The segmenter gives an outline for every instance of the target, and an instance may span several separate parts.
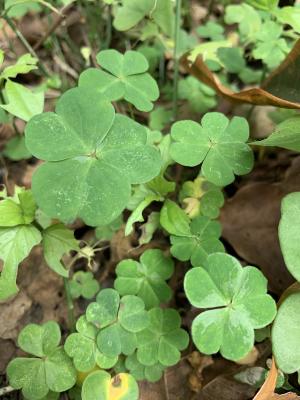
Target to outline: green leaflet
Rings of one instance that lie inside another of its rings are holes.
[[[150,322],[148,328],[138,333],[137,337],[138,341],[137,356],[138,361],[145,366],[153,366],[159,363],[165,366],[171,366],[176,364],[180,359],[180,351],[184,350],[188,345],[189,339],[187,332],[180,328],[181,320],[179,313],[173,309],[168,309],[154,308],[149,311]]]
[[[18,339],[18,343],[21,349],[35,356],[34,358],[16,358],[9,363],[7,369],[10,385],[16,389],[21,389],[25,398],[31,400],[39,400],[45,397],[50,391],[57,392],[62,392],[72,387],[76,381],[76,372],[71,361],[59,344],[61,336],[59,327],[57,323],[50,321],[41,326],[34,324],[27,325],[21,332]]]
[[[8,80],[5,86],[5,93],[7,100],[8,104],[5,105],[1,104],[0,105],[3,109],[15,116],[25,121],[29,121],[32,117],[41,113],[42,113],[44,106],[44,92],[34,92],[22,85],[12,81]]]
[[[272,336],[271,334],[273,351],[278,367],[285,373],[293,373],[300,370],[300,351],[299,347],[300,333],[300,316],[299,312],[300,302],[300,292],[289,295],[280,306],[272,328]]]
[[[35,171],[32,181],[32,190],[39,206],[48,216],[67,222],[79,217],[83,219],[87,225],[95,226],[107,224],[115,219],[125,207],[129,199],[131,184],[147,182],[159,173],[161,164],[159,153],[152,146],[146,145],[147,137],[147,130],[137,123],[122,115],[115,115],[112,105],[102,96],[96,92],[81,87],[66,91],[57,104],[55,113],[45,113],[31,119],[26,128],[26,146],[37,157],[47,161]]]
[[[265,146],[274,146],[281,147],[287,149],[296,151],[300,151],[300,117],[296,115],[295,117],[289,118],[280,123],[275,129],[275,130],[270,136],[263,140],[257,141],[251,143],[252,145]]]
[[[225,16],[225,23],[229,24],[233,24],[237,23],[239,27],[239,31],[243,40],[248,41],[254,41],[261,28],[261,18],[258,12],[254,8],[247,4],[244,3],[239,5],[230,5],[226,7]]]
[[[0,300],[4,300],[18,292],[18,288],[16,284],[17,270],[19,263],[23,261],[27,257],[34,246],[40,243],[41,239],[41,235],[38,229],[30,225],[20,225],[12,227],[0,227],[0,250],[1,258],[4,262],[3,269],[0,276]]]
[[[280,222],[279,227],[279,238],[281,250],[284,258],[285,263],[287,268],[297,281],[300,281],[300,250],[299,246],[300,232],[300,192],[296,192],[288,195],[283,198],[281,208],[282,213]]]
[[[38,60],[30,55],[31,54],[27,53],[19,57],[16,63],[16,64],[8,66],[1,72],[0,76],[0,80],[2,79],[6,79],[15,78],[19,74],[25,74],[29,72],[38,68],[36,64],[37,64]]]
[[[165,281],[169,279],[172,275],[174,270],[174,265],[171,259],[165,256],[164,255],[161,250],[155,249],[150,250],[146,250],[142,255],[139,262],[130,259],[121,261],[117,266],[116,272],[117,277],[114,283],[115,289],[122,295],[137,295],[143,300],[147,309],[157,306],[162,302],[164,303],[171,299],[172,291]]]
[[[96,371],[88,376],[85,380],[83,384],[82,391],[82,400],[109,400],[113,399],[124,400],[138,400],[139,396],[139,391],[138,386],[134,378],[130,375],[125,373],[121,373],[112,378],[110,374],[104,371]]]
[[[90,271],[86,272],[82,271],[78,271],[74,273],[74,274],[70,283],[70,290],[72,298],[78,298],[81,296],[87,299],[92,299],[100,289],[100,286],[98,282]]]
[[[137,357],[137,353],[135,351],[135,353],[127,357],[126,358],[125,362],[125,366],[129,371],[132,376],[137,380],[145,380],[145,379],[150,382],[156,382],[160,380],[163,374],[165,367],[159,363],[156,364],[152,366],[145,366],[138,361]]]
[[[198,27],[196,31],[199,36],[203,38],[207,38],[212,40],[213,41],[221,41],[225,39],[224,36],[224,30],[223,26],[215,22],[209,21],[208,22]]]
[[[188,217],[184,211],[174,202],[170,200],[166,200],[161,210],[160,215],[160,222],[163,228],[168,232],[175,235],[181,236],[185,236],[190,234],[190,229],[189,225],[190,221]]]
[[[197,113],[204,113],[215,107],[217,103],[215,91],[192,76],[180,80],[178,86],[178,93],[179,99],[186,99],[188,102],[192,110]]]
[[[201,173],[207,180],[218,186],[224,186],[229,184],[234,181],[234,174],[239,175],[243,175],[250,172],[253,166],[253,154],[251,148],[245,143],[249,136],[249,127],[246,119],[239,117],[235,117],[230,121],[221,113],[214,112],[205,114],[201,121],[201,126],[193,121],[181,121],[177,122],[172,126],[171,135],[173,142],[170,149],[170,154],[175,161],[185,166],[195,166],[201,164]]]
[[[187,272],[184,281],[184,290],[191,304],[195,307],[209,309],[196,317],[192,325],[192,336],[197,349],[206,354],[213,354],[220,351],[223,357],[232,360],[239,360],[249,353],[254,344],[254,329],[262,328],[272,322],[276,314],[276,303],[267,293],[267,281],[260,271],[253,267],[242,267],[235,258],[226,254],[216,253],[209,256],[204,267],[194,268]]]
[[[55,224],[45,229],[42,234],[43,238],[42,243],[44,254],[45,259],[49,267],[53,270],[58,274],[64,277],[69,277],[69,272],[60,261],[63,255],[68,254],[71,250],[78,251],[79,249],[79,243],[74,237],[74,232],[65,227],[63,224]]]
[[[127,51],[124,55],[115,50],[111,49],[101,51],[97,56],[97,60],[102,69],[92,68],[88,69],[81,74],[79,80],[79,86],[84,87],[97,92],[105,96],[110,101],[115,101],[123,98],[141,111],[151,111],[153,107],[153,103],[159,96],[159,90],[156,82],[147,71],[149,67],[147,59],[139,52],[131,51]]]
[[[24,159],[28,159],[32,157],[31,153],[30,153],[26,147],[25,142],[25,138],[22,134],[22,136],[16,136],[11,139],[7,142],[3,152],[4,155],[10,159],[14,161],[18,161]]]

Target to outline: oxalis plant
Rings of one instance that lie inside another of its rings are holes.
[[[283,375],[300,371],[300,260],[299,240],[300,222],[300,193],[291,193],[283,199],[279,235],[280,246],[287,267],[297,282],[285,292],[277,305],[268,292],[268,282],[258,266],[242,265],[238,259],[227,253],[222,238],[222,227],[218,219],[224,200],[223,188],[252,170],[254,163],[254,149],[275,146],[300,152],[299,117],[287,118],[266,140],[251,141],[248,120],[239,116],[227,117],[221,112],[207,112],[197,121],[179,119],[176,107],[177,95],[195,106],[203,98],[202,113],[216,105],[215,92],[190,76],[178,82],[178,47],[175,39],[174,50],[174,89],[176,94],[173,113],[153,106],[159,95],[158,84],[149,72],[149,63],[141,51],[130,50],[122,53],[113,49],[102,50],[96,57],[99,66],[85,69],[79,77],[77,86],[66,91],[57,101],[54,112],[36,112],[22,117],[26,122],[24,144],[28,153],[41,161],[33,174],[31,190],[15,186],[13,193],[0,192],[0,256],[3,263],[0,278],[0,301],[6,301],[18,293],[17,274],[19,265],[35,247],[40,246],[47,266],[63,278],[68,308],[68,331],[62,333],[57,321],[49,321],[41,325],[29,324],[19,333],[18,345],[24,354],[12,360],[7,367],[8,383],[28,400],[58,399],[64,393],[73,400],[139,400],[139,381],[158,382],[168,368],[174,366],[181,360],[185,351],[193,346],[203,354],[213,355],[219,352],[225,359],[239,362],[250,353],[261,330],[269,327],[274,358]],[[257,14],[251,4],[227,6],[225,18],[226,23],[237,22],[241,36],[240,48],[220,49],[213,57],[216,64],[245,80],[254,79],[253,71],[246,71],[243,52],[248,44],[255,59],[263,59],[268,69],[277,63],[266,42],[270,31],[275,40],[280,39],[275,52],[282,58],[288,49],[281,24],[288,23],[282,13],[274,8],[275,21],[267,21],[264,13]],[[116,265],[114,280],[110,286],[102,287],[92,272],[95,254],[103,250],[102,241],[109,241],[123,224],[125,235],[130,235],[138,223],[143,223],[139,244],[141,250],[139,258],[127,256]],[[180,8],[177,1],[177,27],[166,25],[162,17],[173,11],[171,2],[164,8],[156,7],[156,2],[125,1],[117,5],[113,24],[120,32],[142,24],[142,30],[171,36],[174,30],[178,34],[178,15]],[[182,287],[185,302],[197,310],[189,333],[180,310],[171,307],[174,303],[172,280],[177,270],[184,272]],[[88,243],[76,239],[71,224],[78,219],[95,229],[95,238]],[[197,31],[201,37],[209,37],[213,43],[224,39],[224,30],[218,24],[208,23]],[[15,67],[19,74],[36,68],[36,60],[26,55]],[[6,86],[8,103],[16,69],[6,69],[1,78]],[[164,237],[168,249],[153,248],[151,240],[159,230]],[[258,33],[252,31],[246,19],[246,11],[264,32],[254,46]],[[85,312],[76,319],[74,313],[74,301],[83,300],[86,305]],[[192,166],[196,174],[177,181],[171,171],[188,172]],[[139,116],[149,112],[150,125],[146,127]],[[78,259],[84,260],[85,269],[79,270],[73,268]],[[189,88],[196,88],[201,94],[200,100],[191,93]],[[172,118],[172,123],[166,135],[160,132]],[[156,207],[148,214],[143,212],[153,203]],[[270,2],[260,2],[263,11]],[[238,65],[232,66],[232,56]],[[1,106],[9,112],[10,106]]]

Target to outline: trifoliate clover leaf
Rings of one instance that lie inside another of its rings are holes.
[[[44,254],[45,259],[49,267],[53,270],[58,274],[64,277],[68,277],[69,272],[63,265],[61,261],[62,255],[68,254],[71,250],[78,251],[79,249],[79,243],[74,237],[74,232],[66,227],[62,224],[55,224],[45,229],[42,233],[43,238],[42,243]]]
[[[181,190],[179,194],[179,199],[181,203],[185,205],[185,211],[190,218],[194,218],[200,214],[208,217],[212,219],[219,217],[220,209],[224,203],[224,197],[222,189],[209,182],[200,176],[193,181],[187,181],[183,183]]]
[[[118,292],[113,289],[104,289],[97,294],[96,302],[90,304],[87,309],[86,314],[87,321],[93,323],[96,327],[100,328],[97,338],[97,345],[99,351],[108,357],[115,357],[122,353],[128,355],[133,353],[137,344],[136,333],[144,329],[149,323],[149,319],[148,314],[145,310],[144,302],[138,297],[129,295],[125,296],[120,299]]]
[[[18,289],[16,282],[18,265],[28,256],[32,248],[38,244],[39,244],[42,238],[39,230],[32,225],[20,225],[12,227],[0,227],[0,257],[4,263],[0,277],[0,300],[4,300],[17,293]]]
[[[195,30],[200,37],[209,39],[213,41],[221,41],[225,39],[224,34],[224,28],[219,24],[215,22],[209,21],[206,24],[202,25]]]
[[[188,345],[189,339],[187,332],[180,328],[181,320],[179,313],[173,309],[168,309],[154,308],[149,311],[150,322],[149,327],[137,334],[138,341],[137,358],[140,363],[146,366],[153,366],[159,363],[165,366],[171,366],[176,364],[180,359],[180,351],[184,350]]]
[[[227,254],[215,253],[208,257],[204,268],[194,268],[187,272],[184,282],[184,289],[188,299],[193,306],[210,310],[203,312],[194,319],[192,326],[192,335],[195,345],[202,353],[213,354],[220,351],[223,357],[232,360],[241,359],[249,353],[254,344],[254,329],[259,329],[271,323],[276,314],[276,303],[267,293],[267,280],[257,268],[248,266],[243,268],[235,258]]]
[[[47,161],[37,169],[32,180],[32,190],[39,206],[47,215],[67,222],[79,217],[91,226],[104,225],[115,219],[125,207],[130,197],[131,184],[143,183],[148,181],[159,173],[161,164],[159,153],[151,146],[146,146],[147,136],[147,130],[137,123],[122,115],[115,115],[112,105],[102,96],[85,88],[75,88],[66,92],[57,103],[56,113],[48,112],[32,118],[26,128],[26,144],[29,150],[37,157]]]
[[[291,294],[284,300],[280,306],[272,328],[272,333],[271,337],[274,357],[279,368],[285,373],[289,374],[298,371],[299,375],[300,367],[300,351],[299,347],[300,333],[299,325],[300,321],[299,309],[300,305],[300,293],[296,292]]]
[[[152,366],[145,366],[143,365],[138,361],[136,351],[135,353],[127,357],[126,358],[125,362],[125,366],[132,376],[137,380],[145,380],[145,379],[150,382],[156,382],[160,380],[163,374],[165,367],[159,363],[156,364]]]
[[[103,50],[97,56],[97,60],[102,69],[89,68],[80,75],[79,82],[79,86],[95,91],[103,95],[110,101],[115,101],[123,98],[134,105],[138,109],[142,111],[151,111],[153,107],[153,103],[159,96],[159,90],[156,82],[147,71],[149,67],[147,59],[139,52],[131,51],[127,51],[124,55],[115,50]]]
[[[174,265],[172,259],[165,256],[161,250],[155,249],[151,249],[145,251],[142,255],[139,262],[130,259],[121,261],[117,266],[116,271],[117,277],[114,283],[115,289],[122,295],[136,295],[143,300],[147,309],[157,306],[162,302],[164,303],[170,300],[172,292],[166,281],[172,276],[174,269]]]
[[[249,173],[253,166],[253,153],[250,147],[245,143],[249,136],[249,127],[246,119],[239,117],[234,117],[230,122],[222,113],[213,112],[205,114],[201,121],[201,125],[193,121],[181,121],[177,122],[172,126],[171,135],[173,142],[170,149],[170,154],[175,161],[185,166],[195,166],[202,163],[201,170],[202,175],[209,181],[218,186],[224,186],[229,184],[234,181],[234,174],[239,175],[243,175]]]
[[[65,343],[64,348],[66,352],[73,360],[73,362],[77,371],[86,372],[92,370],[97,365],[104,369],[110,369],[117,361],[117,357],[109,358],[100,353],[97,347],[96,340],[98,329],[92,324],[87,321],[85,316],[81,316],[76,324],[77,333],[73,333],[69,335]]]
[[[7,368],[7,372],[11,386],[16,389],[22,389],[23,396],[30,400],[39,400],[46,396],[50,391],[57,392],[62,392],[67,390],[75,384],[76,380],[76,371],[70,359],[59,344],[61,337],[59,326],[54,322],[50,321],[41,326],[34,324],[27,325],[21,332],[18,339],[18,344],[22,350],[35,356],[31,358],[17,358],[11,361]]]
[[[71,296],[76,299],[81,296],[86,299],[92,299],[100,289],[100,285],[89,270],[88,272],[82,271],[77,271],[73,276],[70,282],[70,288]]]
[[[81,395],[83,400],[112,400],[116,399],[125,400],[138,400],[139,396],[139,391],[138,386],[134,378],[130,375],[126,373],[121,373],[112,378],[110,374],[104,371],[96,371],[89,375],[85,380],[82,387],[82,391]]]
[[[191,264],[196,267],[199,266],[204,265],[209,255],[216,252],[224,252],[225,250],[223,245],[219,239],[221,235],[221,225],[219,222],[210,220],[208,217],[203,216],[199,216],[192,220],[190,227],[190,236],[179,236],[171,235],[170,239],[171,243],[171,254],[176,258],[182,261],[186,261],[191,260]]]
[[[260,59],[266,64],[268,68],[272,69],[276,67],[284,60],[286,55],[290,50],[285,39],[280,38],[283,30],[282,26],[278,24],[273,21],[266,21],[262,26],[261,30],[257,34],[257,41],[254,49],[252,53],[255,59]]]
[[[199,113],[204,113],[215,107],[217,103],[216,100],[216,95],[215,91],[197,79],[191,76],[186,78],[179,81],[178,90],[178,95],[179,99],[186,99],[190,106],[193,111]]]

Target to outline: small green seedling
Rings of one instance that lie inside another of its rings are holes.
[[[223,245],[219,239],[221,235],[221,226],[219,222],[210,220],[208,217],[203,216],[199,216],[190,222],[189,218],[185,212],[175,203],[169,200],[165,202],[165,203],[161,211],[160,218],[160,222],[163,228],[171,234],[170,238],[171,244],[171,254],[178,259],[182,261],[186,261],[191,260],[191,264],[194,266],[204,265],[207,259],[208,255],[217,252],[224,252],[225,250]]]
[[[83,271],[79,271],[74,274],[70,283],[70,288],[71,296],[75,299],[81,296],[86,299],[91,299],[99,292],[100,286],[99,284],[90,271],[87,272]]]
[[[57,323],[50,321],[41,326],[34,324],[27,325],[21,332],[18,338],[18,345],[24,351],[32,355],[34,357],[22,357],[16,358],[10,362],[7,368],[7,372],[11,386],[16,389],[21,389],[25,398],[39,400],[44,398],[50,391],[57,392],[63,392],[71,388],[76,383],[76,371],[71,360],[60,345],[61,337],[60,329]]]
[[[143,300],[147,309],[155,307],[170,300],[172,293],[171,289],[166,282],[172,275],[174,270],[174,263],[170,258],[165,256],[161,250],[155,249],[150,250],[146,250],[142,255],[139,262],[130,259],[121,261],[117,266],[116,271],[117,277],[114,283],[115,289],[122,295],[137,295]]]
[[[207,180],[218,186],[224,186],[229,184],[234,181],[234,174],[239,175],[243,175],[249,173],[253,166],[253,154],[251,148],[245,143],[249,137],[249,127],[246,119],[239,117],[234,117],[230,122],[222,113],[207,113],[202,119],[200,125],[192,121],[184,121],[176,122],[172,127],[171,134],[173,142],[170,149],[171,155],[174,160],[180,164],[191,167],[201,164],[201,173]]]
[[[267,280],[257,268],[248,266],[243,268],[235,258],[226,254],[216,253],[209,256],[204,267],[191,269],[185,276],[184,285],[185,292],[191,304],[195,307],[209,310],[201,313],[193,322],[192,327],[193,340],[198,350],[206,354],[213,354],[220,351],[223,357],[232,360],[238,360],[246,356],[254,345],[254,329],[262,328],[272,322],[276,314],[276,303],[267,293]]]

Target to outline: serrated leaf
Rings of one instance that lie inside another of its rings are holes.
[[[25,74],[33,70],[37,69],[37,65],[38,59],[37,59],[33,57],[28,53],[27,53],[18,58],[16,64],[8,66],[1,72],[0,76],[0,80],[2,79],[6,79],[15,78],[19,74]]]
[[[170,288],[165,281],[169,279],[173,273],[174,267],[172,260],[164,255],[161,250],[155,249],[146,250],[141,257],[139,262],[130,259],[121,261],[117,266],[116,272],[117,277],[114,283],[115,289],[122,295],[136,295],[143,299],[147,309],[157,306],[162,302],[167,302],[170,298],[172,293]]]
[[[224,186],[230,184],[234,179],[234,174],[239,175],[243,175],[250,172],[253,166],[253,154],[251,148],[245,143],[249,136],[249,127],[246,119],[239,117],[235,117],[230,121],[221,113],[214,112],[205,114],[201,121],[201,126],[193,121],[181,121],[177,122],[172,126],[171,135],[173,142],[170,149],[171,156],[177,162],[185,166],[195,166],[202,163],[201,170],[202,175],[209,181],[218,186]]]
[[[40,243],[41,239],[41,235],[38,229],[30,225],[20,225],[13,227],[8,227],[0,228],[0,256],[4,263],[0,278],[0,300],[4,300],[18,292],[18,288],[16,284],[17,270],[19,264],[27,257],[34,246]]]
[[[188,345],[189,339],[187,332],[180,328],[181,319],[177,311],[173,309],[168,309],[154,308],[149,311],[150,323],[148,328],[137,334],[138,341],[137,358],[139,362],[145,366],[152,366],[158,363],[162,364],[164,366],[171,366],[176,364],[180,359],[180,351],[184,350]]]
[[[88,225],[95,226],[108,224],[121,214],[129,199],[131,184],[143,183],[150,180],[159,173],[161,164],[159,154],[154,147],[146,145],[147,139],[147,130],[137,123],[122,115],[115,116],[113,107],[100,94],[82,87],[69,90],[61,98],[57,104],[56,113],[45,113],[31,119],[26,128],[26,144],[29,150],[37,157],[48,161],[37,169],[32,180],[32,190],[39,206],[49,216],[68,222],[80,216]]]
[[[44,92],[34,92],[22,85],[18,83],[8,80],[5,86],[5,94],[7,98],[8,104],[6,105],[0,104],[3,109],[15,116],[25,121],[29,121],[32,117],[38,114],[42,113],[44,106]]]
[[[44,254],[45,259],[49,267],[61,276],[68,277],[69,272],[64,266],[61,261],[62,256],[69,253],[71,250],[78,251],[79,249],[79,245],[78,241],[74,237],[74,232],[65,227],[63,224],[56,224],[49,227],[43,231],[42,236],[43,236],[42,243]]]
[[[273,353],[275,357],[276,363],[283,372],[289,374],[300,370],[300,350],[298,345],[300,338],[300,317],[299,313],[300,301],[300,292],[294,293],[287,297],[279,307],[277,315],[273,324],[271,337],[272,343]]]
[[[138,109],[142,111],[151,111],[153,107],[153,103],[159,96],[159,90],[155,80],[147,72],[149,67],[147,59],[139,52],[133,51],[128,51],[124,54],[112,49],[101,51],[97,56],[97,60],[102,69],[92,68],[88,69],[81,74],[79,80],[79,86],[95,91],[103,95],[110,101],[115,101],[123,98],[134,105]]]
[[[271,323],[276,314],[276,303],[267,293],[267,281],[261,272],[253,267],[242,267],[235,258],[227,254],[215,253],[208,257],[204,268],[194,268],[186,273],[184,283],[184,289],[190,303],[195,307],[209,309],[194,319],[192,326],[192,336],[197,349],[206,354],[212,354],[220,351],[224,358],[232,360],[239,360],[249,353],[254,344],[254,329],[261,328]]]
[[[134,378],[130,375],[125,373],[121,373],[112,378],[110,374],[104,371],[96,371],[89,375],[85,380],[83,384],[82,391],[82,400],[110,400],[114,399],[127,400],[138,400],[139,396],[139,391],[138,386]]]
[[[279,225],[279,236],[280,246],[284,259],[286,267],[296,280],[300,282],[300,251],[299,247],[300,231],[300,195],[299,191],[294,193],[291,193],[283,198],[281,206],[281,219]]]
[[[72,387],[76,381],[76,372],[71,361],[62,348],[58,346],[61,338],[59,326],[54,322],[51,321],[41,326],[35,324],[31,324],[24,328],[19,335],[18,343],[23,350],[41,358],[16,358],[10,362],[7,368],[7,372],[11,386],[16,389],[21,389],[25,398],[38,400],[48,395],[49,391],[58,392],[62,392]]]

